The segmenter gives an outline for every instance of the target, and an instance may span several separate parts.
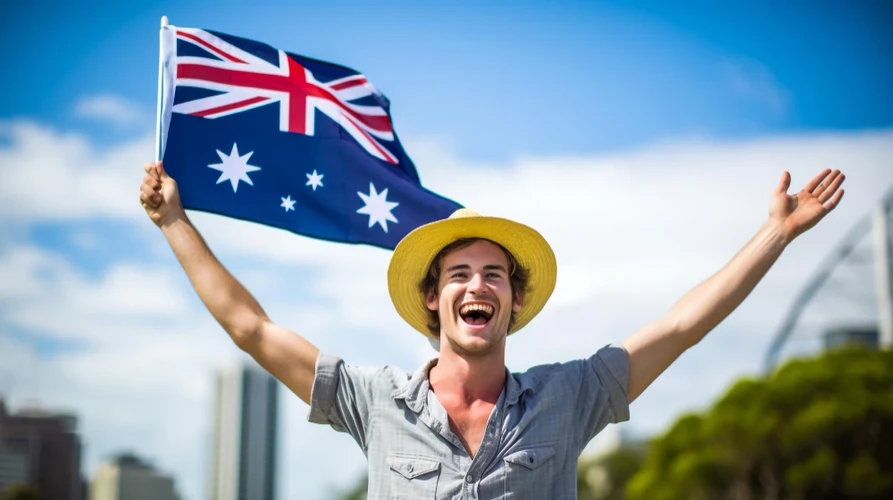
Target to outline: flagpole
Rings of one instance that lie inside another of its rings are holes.
[[[156,151],[155,158],[156,162],[161,160],[162,152],[162,123],[164,89],[163,86],[164,61],[163,42],[164,31],[168,26],[168,20],[167,16],[162,16],[160,24],[159,49],[158,83],[157,98],[156,131]]]

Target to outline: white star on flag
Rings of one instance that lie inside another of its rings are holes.
[[[398,223],[398,221],[391,212],[399,203],[387,201],[388,188],[386,188],[379,194],[373,185],[370,181],[370,192],[368,195],[361,192],[356,192],[364,202],[364,206],[357,210],[357,213],[369,215],[369,223],[368,227],[372,228],[374,224],[378,223],[386,233],[388,232],[387,221]]]
[[[252,186],[254,185],[247,173],[261,170],[260,167],[249,165],[248,161],[253,151],[241,156],[239,154],[236,143],[234,143],[229,157],[218,149],[217,151],[222,163],[209,165],[208,167],[222,172],[216,184],[229,180],[235,193],[239,185],[239,181],[243,181]]]
[[[296,200],[292,200],[289,194],[286,198],[281,198],[282,202],[283,203],[279,206],[286,208],[285,209],[286,214],[289,210],[295,210],[294,207]]]
[[[306,177],[309,179],[305,185],[312,186],[313,191],[315,191],[317,187],[323,187],[322,178],[325,176],[322,174],[318,174],[315,168],[312,174],[307,172]]]

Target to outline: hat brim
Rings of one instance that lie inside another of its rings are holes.
[[[522,304],[508,333],[513,333],[528,324],[543,308],[554,290],[557,276],[557,266],[554,252],[539,232],[527,226],[507,219],[474,215],[445,219],[421,226],[408,234],[395,248],[388,270],[388,286],[391,299],[399,315],[416,330],[430,338],[438,338],[428,330],[428,310],[424,296],[419,287],[426,277],[433,260],[444,247],[460,239],[475,238],[490,240],[500,245],[512,254],[519,264],[528,271],[528,286],[522,300]]]

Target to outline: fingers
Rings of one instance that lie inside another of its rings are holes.
[[[823,206],[829,211],[833,210],[838,204],[842,198],[845,190],[841,189]]]
[[[789,171],[784,171],[781,179],[776,189],[776,192],[786,194],[790,186],[791,181],[791,177]]]
[[[163,197],[160,192],[162,184],[157,171],[154,163],[148,163],[143,166],[146,174],[140,187],[140,199],[143,206],[154,209],[158,208],[163,200]]]
[[[157,171],[160,176],[161,179],[165,179],[169,177],[165,170],[164,171],[163,162],[161,161],[156,162],[157,167]]]
[[[157,190],[150,187],[145,183],[140,186],[140,200],[146,205],[153,209],[158,208],[163,200],[161,193]]]
[[[161,182],[157,179],[153,177],[148,174],[146,174],[143,179],[143,184],[148,185],[151,189],[156,190],[160,188]]]
[[[824,169],[805,186],[804,190],[808,193],[812,193],[826,177],[831,173],[831,169]]]
[[[163,201],[163,197],[160,191],[162,186],[163,180],[162,176],[166,176],[161,166],[161,162],[149,162],[144,164],[144,170],[146,174],[140,187],[140,200],[143,207],[147,209],[157,209]]]
[[[845,176],[839,171],[835,170],[816,190],[815,194],[820,202],[824,204],[828,200],[832,197],[845,179]]]
[[[157,162],[150,162],[145,164],[144,167],[145,172],[153,177],[158,180],[161,181],[169,177],[163,167],[163,162],[159,161]]]
[[[144,209],[153,209],[153,210],[157,208],[157,204],[154,204],[151,200],[151,195],[145,192],[141,191],[139,198],[142,205]]]
[[[144,165],[144,170],[146,174],[160,181],[160,177],[157,170],[154,162],[149,162]]]

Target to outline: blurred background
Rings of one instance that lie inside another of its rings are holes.
[[[159,19],[166,14],[173,25],[221,31],[357,69],[390,98],[395,127],[425,186],[485,214],[511,217],[539,229],[555,248],[560,271],[555,295],[537,319],[507,343],[510,370],[586,356],[665,313],[682,294],[725,264],[766,220],[770,194],[785,169],[792,173],[794,192],[825,167],[844,169],[846,197],[836,211],[792,244],[742,307],[678,361],[631,406],[631,421],[606,428],[580,458],[580,498],[883,498],[893,494],[893,359],[891,355],[891,213],[893,207],[893,8],[889,2],[462,2],[213,2],[71,3],[5,1],[0,39],[5,61],[0,112],[0,499],[225,499],[243,483],[270,484],[262,498],[364,498],[365,457],[348,436],[308,422],[306,405],[247,361],[200,304],[159,231],[148,221],[137,200],[143,162],[153,160]],[[400,321],[386,294],[387,250],[322,242],[223,217],[195,213],[190,215],[222,262],[254,293],[272,318],[353,364],[394,364],[410,372],[435,355],[424,339]]]

